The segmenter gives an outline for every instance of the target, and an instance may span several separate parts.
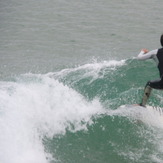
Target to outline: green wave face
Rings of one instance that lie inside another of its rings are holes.
[[[89,64],[72,69],[67,69],[53,75],[57,78],[57,79],[70,87],[74,89],[88,99],[91,100],[95,98],[99,98],[101,102],[111,109],[115,109],[119,106],[124,104],[128,104],[139,103],[143,94],[143,90],[145,85],[147,81],[156,79],[159,77],[156,69],[150,61],[146,63],[138,61],[134,59],[129,59],[131,60],[113,61],[103,62],[99,63],[95,63]],[[160,104],[160,102],[152,96],[149,104]],[[160,94],[157,91],[156,94]]]

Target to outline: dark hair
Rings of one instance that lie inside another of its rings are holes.
[[[163,33],[160,38],[160,42],[163,47]]]

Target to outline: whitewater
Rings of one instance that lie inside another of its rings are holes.
[[[87,124],[91,124],[91,116],[99,113],[103,110],[98,101],[87,102],[82,96],[73,90],[53,79],[44,76],[36,75],[27,75],[26,79],[31,78],[36,78],[36,80],[40,80],[40,82],[36,81],[32,82],[24,83],[18,81],[18,83],[10,82],[1,82],[1,95],[0,99],[1,107],[1,126],[1,135],[0,137],[1,151],[3,151],[0,158],[1,162],[13,162],[17,163],[19,162],[23,163],[30,162],[47,162],[42,141],[45,135],[47,137],[52,137],[59,134],[63,134],[66,132],[66,128],[70,128],[73,123],[75,131],[85,129]]]

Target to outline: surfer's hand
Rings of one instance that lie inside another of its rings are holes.
[[[145,53],[148,53],[148,50],[147,49],[143,49],[141,50]]]

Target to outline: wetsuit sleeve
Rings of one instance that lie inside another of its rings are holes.
[[[158,49],[154,49],[156,50],[149,51],[148,53],[144,53],[144,51],[142,51],[138,54],[137,59],[140,60],[144,60],[148,59],[155,58],[158,51]]]

